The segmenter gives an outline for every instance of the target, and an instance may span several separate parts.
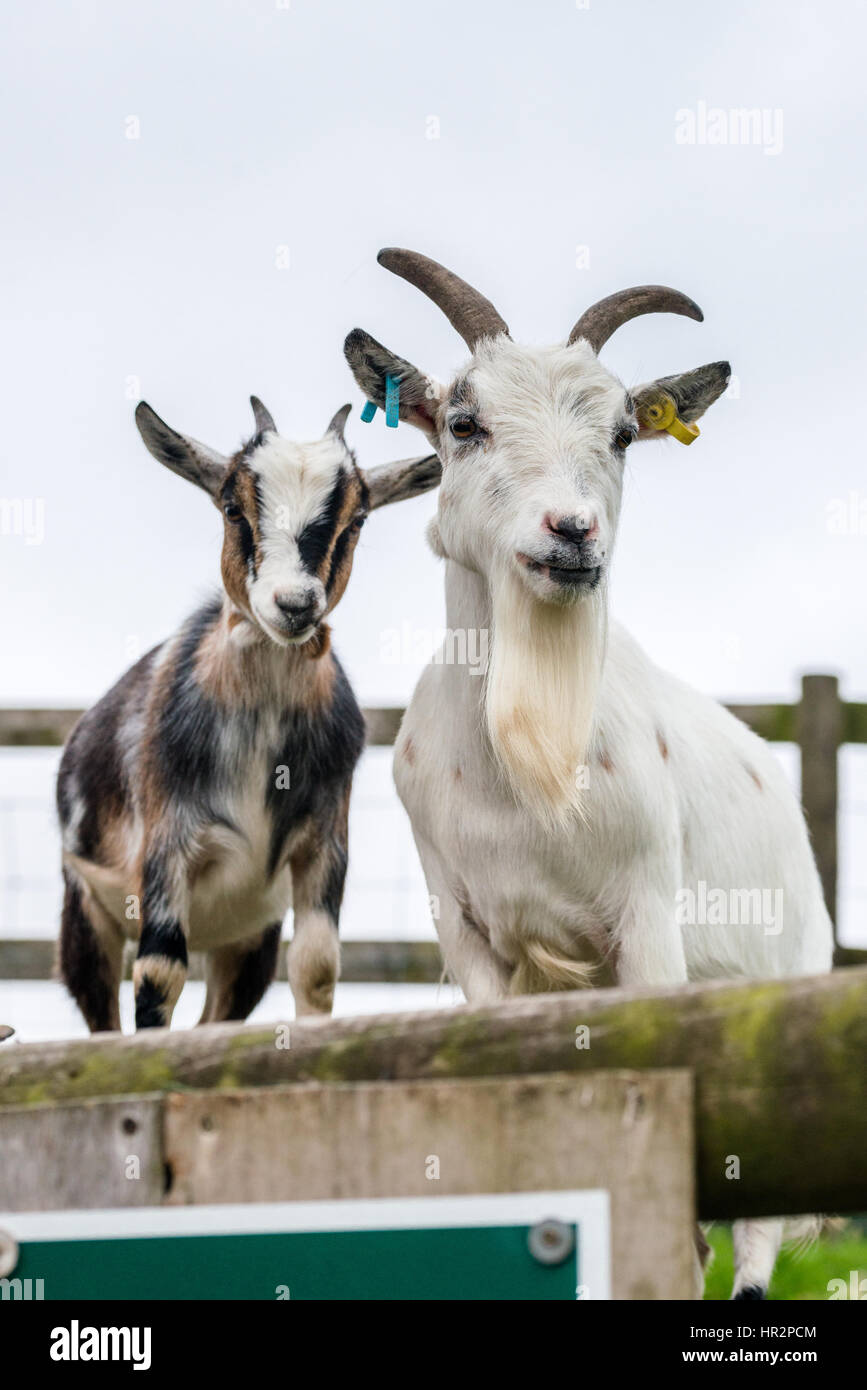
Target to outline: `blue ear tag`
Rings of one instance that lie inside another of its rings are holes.
[[[376,413],[377,407],[372,401],[367,401],[361,413],[360,420],[366,424],[372,422]]]
[[[400,385],[399,381],[387,374],[386,381],[385,410],[386,414],[386,425],[391,428],[397,428],[399,421],[399,395]]]

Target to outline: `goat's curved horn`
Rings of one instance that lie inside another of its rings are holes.
[[[437,304],[472,351],[483,338],[504,335],[509,336],[508,326],[491,303],[482,294],[439,263],[419,253],[397,248],[385,248],[379,252],[377,259],[384,267],[417,287]]]
[[[631,319],[648,313],[665,312],[683,315],[703,322],[703,313],[695,302],[684,294],[664,286],[648,285],[635,287],[609,295],[587,309],[574,326],[568,338],[569,345],[582,338],[587,340],[597,354],[616,330]]]
[[[335,413],[328,426],[326,433],[331,433],[336,435],[341,441],[345,442],[344,435],[345,425],[352,408],[351,403],[343,406]]]
[[[255,423],[257,432],[261,433],[267,431],[277,432],[277,428],[272,416],[259,398],[255,396],[250,396],[250,403],[253,410]]]

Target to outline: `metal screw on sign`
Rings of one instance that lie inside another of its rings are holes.
[[[527,1240],[530,1253],[539,1263],[550,1265],[560,1264],[567,1259],[574,1249],[575,1240],[573,1227],[557,1220],[552,1219],[537,1223],[529,1229]]]
[[[0,1278],[4,1278],[11,1274],[18,1263],[19,1251],[18,1243],[10,1233],[0,1230]]]

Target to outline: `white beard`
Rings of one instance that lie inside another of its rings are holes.
[[[580,770],[587,765],[594,727],[596,705],[606,646],[607,618],[604,583],[576,603],[564,607],[537,601],[516,576],[506,573],[492,583],[492,651],[486,686],[486,717],[489,736],[496,756],[516,797],[549,826],[563,825],[576,813],[583,817]]]

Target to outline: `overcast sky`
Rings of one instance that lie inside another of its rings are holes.
[[[801,669],[838,670],[850,696],[866,695],[867,484],[861,435],[864,368],[864,7],[833,0],[100,0],[3,6],[1,496],[22,501],[38,538],[40,500],[45,502],[41,545],[13,533],[0,536],[3,602],[1,702],[86,703],[99,695],[137,653],[166,636],[217,579],[221,521],[202,493],[160,468],[138,439],[132,409],[140,395],[173,425],[229,452],[251,431],[250,392],[266,401],[283,432],[297,438],[318,438],[336,406],[352,400],[348,433],[363,465],[423,449],[413,429],[386,430],[381,413],[366,427],[357,418],[362,404],[340,349],[347,329],[359,324],[421,367],[443,378],[460,365],[464,347],[438,311],[414,290],[375,265],[380,245],[405,245],[433,255],[478,285],[504,313],[516,338],[539,343],[562,339],[587,303],[616,289],[653,280],[674,285],[699,300],[706,323],[654,316],[625,327],[603,359],[629,383],[728,357],[737,388],[704,418],[702,436],[689,450],[673,442],[630,450],[625,511],[614,565],[614,610],[660,662],[714,694],[788,696]],[[389,629],[435,630],[443,621],[441,565],[427,553],[423,526],[435,505],[429,497],[376,515],[366,528],[347,595],[333,618],[336,643],[365,702],[402,701],[410,694],[419,663],[386,664],[380,654]],[[729,113],[746,108],[765,114],[746,145]]]

